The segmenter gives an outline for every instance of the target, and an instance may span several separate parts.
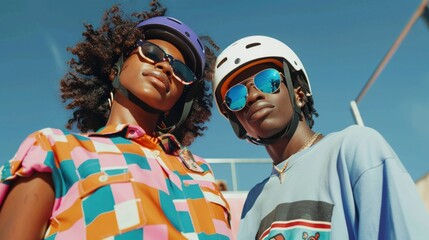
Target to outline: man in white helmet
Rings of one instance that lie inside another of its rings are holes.
[[[429,229],[429,216],[418,195],[413,181],[395,153],[382,136],[375,130],[367,127],[351,126],[341,131],[324,136],[312,130],[313,116],[319,116],[313,106],[313,98],[309,79],[303,65],[296,54],[285,44],[273,38],[262,36],[251,36],[239,40],[227,47],[217,58],[213,87],[215,99],[220,112],[229,120],[237,137],[258,145],[263,145],[273,161],[273,169],[271,175],[252,189],[249,193],[242,213],[238,239],[400,239],[424,239]]]

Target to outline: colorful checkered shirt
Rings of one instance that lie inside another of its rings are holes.
[[[30,176],[35,172],[47,172],[52,174],[56,197],[49,226],[44,239],[154,239],[158,240],[173,239],[231,239],[229,206],[216,186],[212,172],[208,164],[201,158],[193,156],[201,172],[186,166],[178,156],[167,154],[156,138],[149,137],[141,127],[130,125],[119,125],[117,126],[108,126],[92,134],[73,134],[56,129],[48,128],[35,132],[25,139],[13,159],[0,168],[0,204],[4,201],[9,185],[19,176]]]

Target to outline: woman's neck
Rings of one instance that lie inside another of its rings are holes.
[[[159,119],[160,113],[150,113],[144,110],[138,106],[131,102],[119,93],[115,95],[115,98],[112,104],[111,111],[106,125],[129,124],[139,125],[141,127],[147,132],[145,133],[151,134],[155,132],[156,128]]]

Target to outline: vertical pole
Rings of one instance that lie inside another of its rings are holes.
[[[351,101],[350,104],[353,116],[354,116],[356,124],[361,125],[359,126],[364,126],[364,124],[360,114],[359,110],[355,101]]]
[[[235,160],[232,160],[231,163],[231,167],[232,181],[233,191],[238,191],[237,180],[236,167]]]

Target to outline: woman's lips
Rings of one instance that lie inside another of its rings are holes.
[[[170,84],[167,75],[162,72],[158,71],[152,71],[148,72],[144,72],[143,75],[145,76],[149,76],[153,77],[157,80],[159,81],[165,86],[166,92],[169,92],[170,88]]]

